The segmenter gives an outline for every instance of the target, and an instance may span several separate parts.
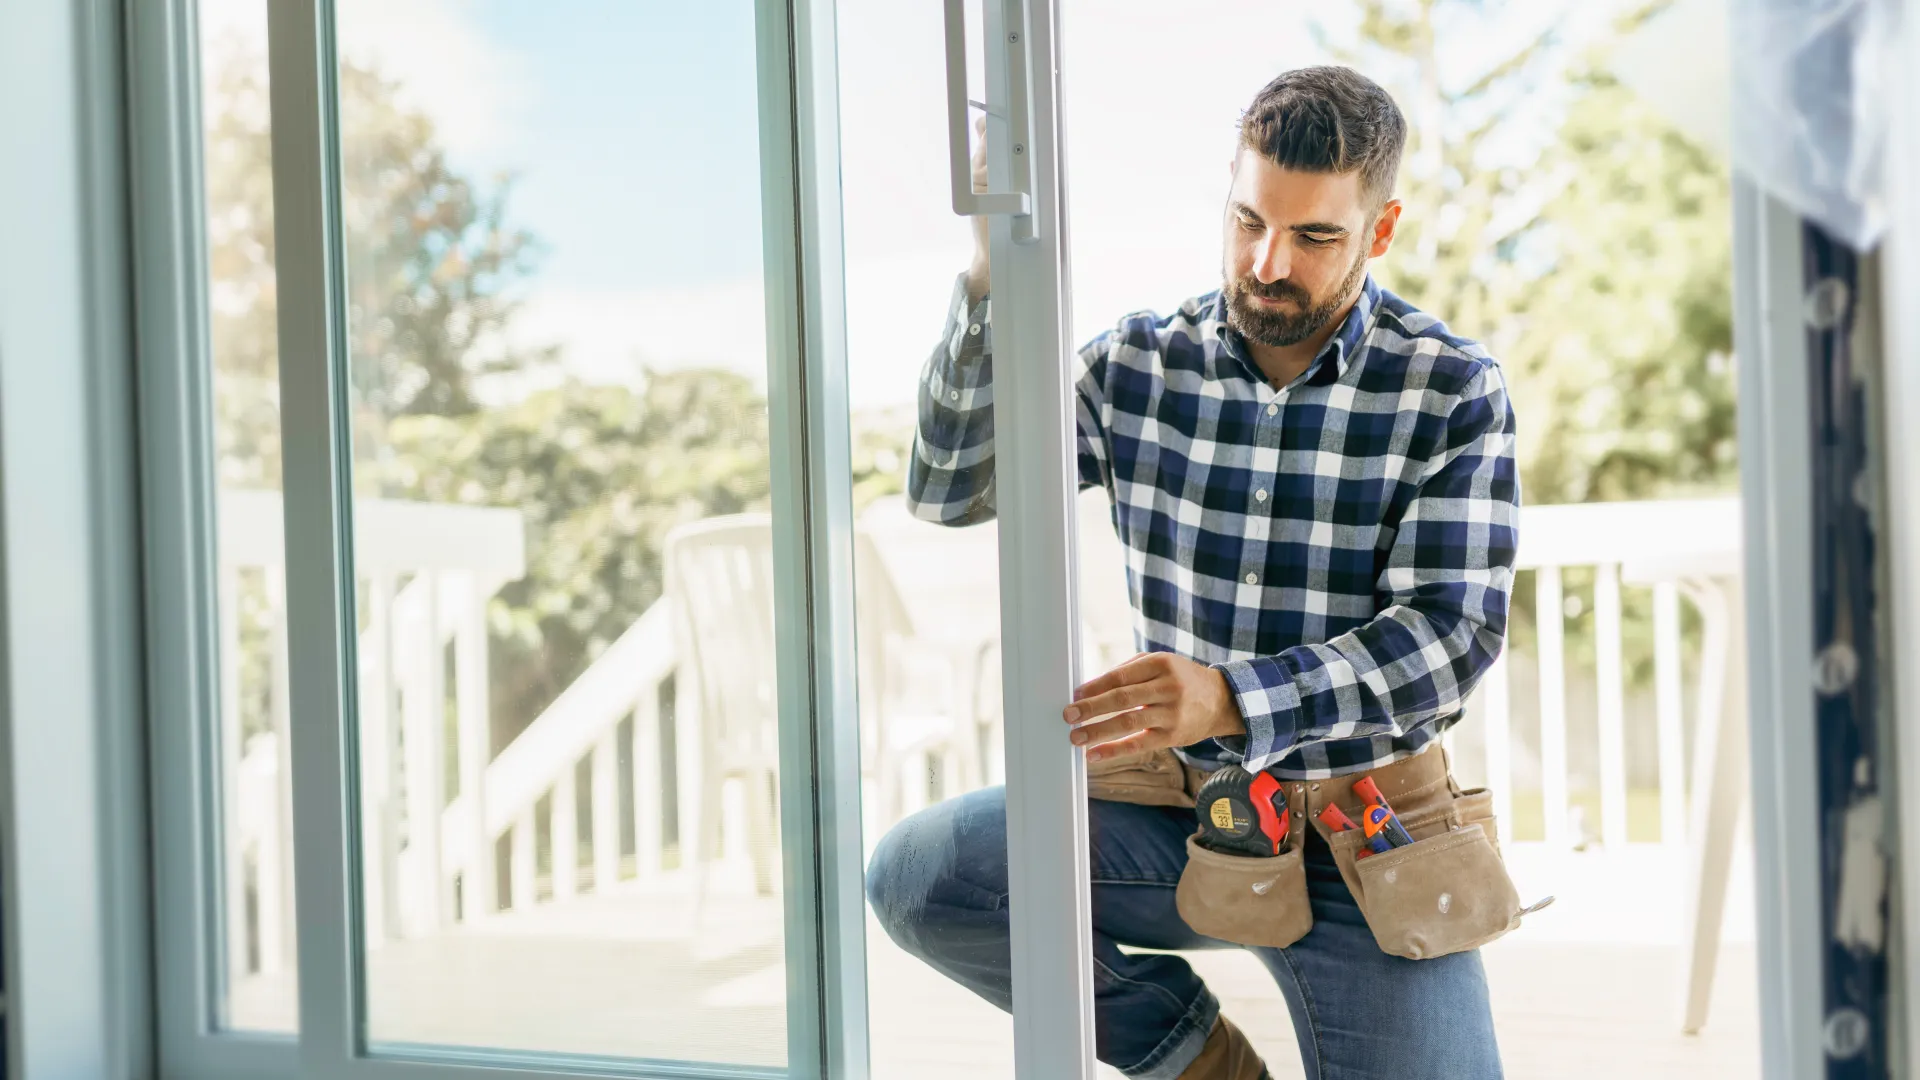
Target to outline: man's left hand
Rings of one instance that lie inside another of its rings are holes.
[[[1080,724],[1099,716],[1104,718],[1073,730],[1074,744],[1088,746],[1088,762],[1193,744],[1210,737],[1244,734],[1246,728],[1223,673],[1171,652],[1142,653],[1075,690],[1074,703],[1062,713],[1068,724]]]

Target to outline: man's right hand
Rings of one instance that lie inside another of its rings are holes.
[[[974,242],[974,250],[972,262],[967,272],[967,285],[970,302],[976,303],[988,293],[990,284],[989,225],[987,215],[974,215],[971,219]],[[972,159],[972,181],[974,190],[979,193],[988,190],[985,126],[986,119],[984,115],[975,118],[974,129],[975,138]]]

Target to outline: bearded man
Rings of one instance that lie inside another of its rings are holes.
[[[1392,196],[1407,126],[1385,90],[1350,68],[1318,67],[1283,73],[1260,92],[1242,118],[1223,218],[1223,284],[1166,315],[1133,313],[1081,350],[1075,388],[1080,483],[1106,489],[1123,545],[1141,655],[1082,686],[1063,708],[1063,736],[1087,748],[1089,769],[1173,754],[1194,773],[1233,765],[1273,776],[1298,808],[1369,775],[1398,791],[1449,791],[1441,738],[1504,644],[1519,504],[1512,414],[1501,369],[1485,350],[1374,283],[1368,263],[1389,253],[1404,206]],[[1288,947],[1254,947],[1288,1004],[1311,1080],[1490,1080],[1501,1075],[1481,957],[1473,948],[1419,961],[1382,951],[1319,827],[1302,834],[1311,929]],[[1130,1077],[1152,1080],[1257,1080],[1268,1071],[1178,950],[1233,946],[1189,927],[1174,899],[1196,823],[1190,806],[1096,798],[1090,803],[1097,1055]],[[989,788],[947,801],[899,823],[878,846],[868,872],[868,896],[886,931],[903,947],[1003,1009],[1011,1003],[1004,790]],[[994,515],[993,364],[985,226],[977,226],[974,266],[956,283],[948,329],[924,370],[908,498],[920,518],[958,526]],[[1193,139],[1153,137],[1126,152],[1191,153]]]

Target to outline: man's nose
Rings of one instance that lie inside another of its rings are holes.
[[[1277,231],[1269,229],[1255,245],[1253,273],[1261,283],[1268,284],[1285,278],[1290,272],[1289,248],[1284,242],[1284,237]]]

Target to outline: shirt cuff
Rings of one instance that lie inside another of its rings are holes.
[[[1242,754],[1244,768],[1251,772],[1260,772],[1273,765],[1294,749],[1299,728],[1300,698],[1290,670],[1272,656],[1213,665],[1226,679],[1246,726]],[[1225,740],[1220,740],[1224,749],[1232,749]]]
[[[948,355],[952,360],[961,361],[982,355],[988,351],[991,327],[990,294],[984,295],[977,301],[969,301],[966,276],[963,272],[956,280],[949,304]]]

